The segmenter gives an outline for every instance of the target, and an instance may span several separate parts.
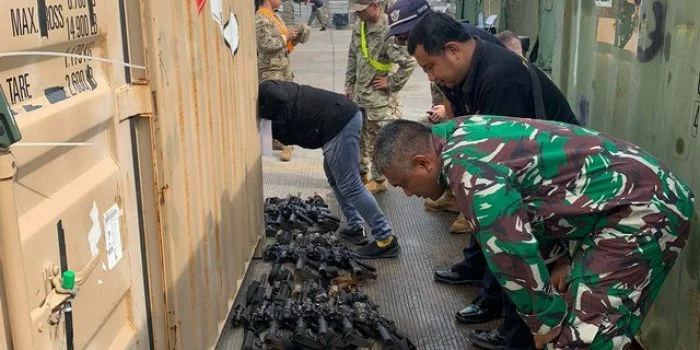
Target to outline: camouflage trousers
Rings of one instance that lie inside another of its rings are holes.
[[[321,26],[321,27],[325,28],[327,24],[326,24],[322,14],[320,10],[318,9],[312,9],[312,11],[309,17],[307,25],[312,26],[315,19],[316,21],[316,18]]]
[[[381,182],[385,181],[385,177],[379,173],[371,166],[371,162],[375,140],[380,129],[392,121],[393,120],[369,120],[365,119],[363,122],[363,126],[360,143],[360,173],[362,177],[364,177],[371,172],[371,178],[377,182]]]
[[[687,241],[689,230],[689,221],[693,214],[693,198],[678,198],[673,202],[658,200],[648,204],[629,206],[599,218],[589,216],[567,220],[574,227],[580,228],[588,226],[593,233],[582,239],[573,256],[572,267],[568,277],[569,288],[564,297],[569,307],[569,314],[564,322],[561,334],[554,344],[549,344],[549,349],[625,349],[639,329],[669,272]]]
[[[442,92],[437,86],[437,85],[431,82],[430,84],[431,96],[432,106],[437,105],[444,104],[444,97]]]

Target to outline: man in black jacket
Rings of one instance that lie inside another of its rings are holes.
[[[389,223],[379,207],[374,197],[367,191],[360,178],[359,161],[359,143],[362,126],[362,114],[358,106],[343,95],[291,82],[275,81],[265,81],[260,83],[258,101],[260,117],[271,120],[273,137],[288,145],[296,145],[309,149],[322,149],[324,158],[323,164],[326,176],[347,221],[347,226],[339,231],[340,236],[362,246],[355,250],[360,257],[365,259],[395,257],[400,253],[400,247]],[[374,240],[370,243],[362,225],[365,220],[371,228]]]

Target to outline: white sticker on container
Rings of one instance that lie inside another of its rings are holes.
[[[237,51],[239,42],[239,36],[238,25],[236,17],[231,11],[228,22],[224,24],[222,32],[224,39],[225,44],[231,49],[232,55],[235,55]]]
[[[99,255],[99,251],[98,244],[100,239],[102,235],[102,232],[99,220],[99,209],[94,201],[90,213],[90,217],[92,222],[92,226],[89,232],[88,237],[89,245],[92,257]]]
[[[121,260],[123,254],[120,229],[120,210],[117,204],[115,204],[108,210],[104,214],[105,240],[107,255],[107,266],[109,270],[113,269],[116,264]]]

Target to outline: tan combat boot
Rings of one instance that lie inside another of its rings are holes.
[[[293,147],[289,146],[285,146],[283,150],[281,151],[280,156],[280,161],[286,162],[291,160],[294,149]]]
[[[370,183],[371,178],[370,178],[369,174],[365,173],[366,174],[360,174],[363,185],[366,185],[369,181]]]
[[[451,190],[446,190],[442,196],[436,200],[426,199],[424,205],[427,210],[436,211],[446,211],[455,213],[459,213],[460,211],[455,197]]]
[[[371,180],[365,184],[366,189],[371,193],[374,194],[384,191],[388,190],[387,189],[386,181],[378,182],[375,181],[375,180]]]
[[[465,215],[460,214],[450,227],[450,233],[457,234],[464,234],[473,232],[473,228],[471,226],[466,220],[464,216]]]

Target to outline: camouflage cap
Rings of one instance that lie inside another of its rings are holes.
[[[350,2],[350,6],[349,10],[355,12],[363,11],[364,10],[372,4],[378,3],[378,0],[351,0]]]

